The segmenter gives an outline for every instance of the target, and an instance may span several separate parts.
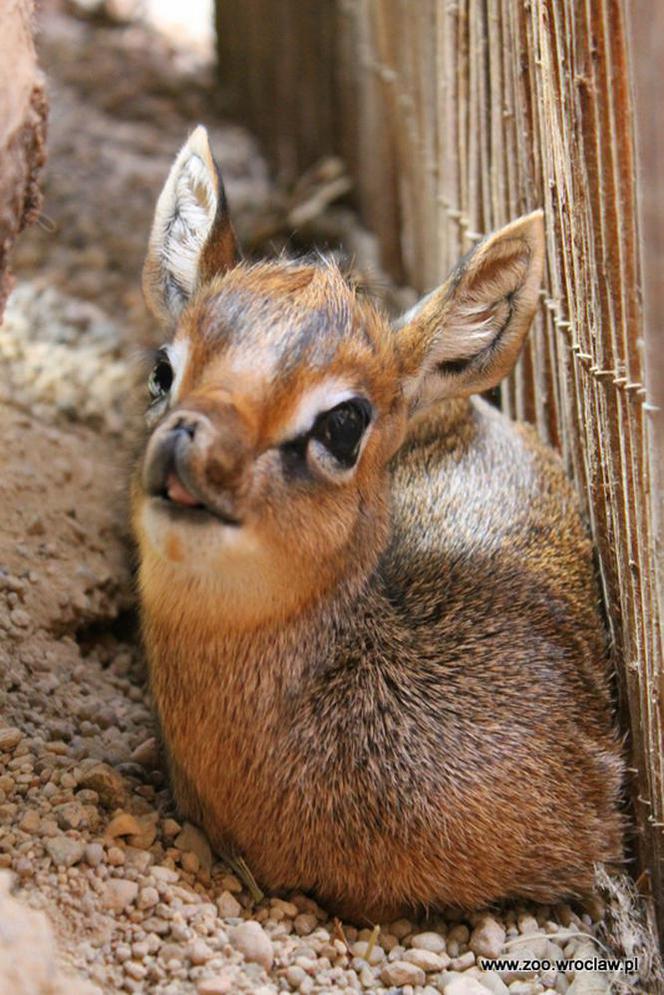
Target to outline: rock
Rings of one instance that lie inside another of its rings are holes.
[[[101,844],[93,842],[88,844],[85,846],[84,855],[86,863],[92,867],[97,867],[102,862],[104,855],[104,849]]]
[[[527,948],[525,944],[515,944],[509,947],[509,953],[506,952],[506,956],[516,960],[520,963],[527,961],[537,960],[538,958],[534,953],[529,946]],[[514,970],[502,970],[498,972],[502,980],[506,982],[509,986],[512,982],[520,980],[528,980],[534,978],[535,972],[531,970],[523,970],[518,968]]]
[[[97,987],[73,976],[65,977],[61,974],[51,925],[43,913],[25,907],[8,893],[12,876],[7,872],[0,872],[0,959],[0,992],[7,995],[94,995],[102,995]]]
[[[167,818],[163,820],[161,828],[163,837],[166,839],[172,839],[178,835],[182,827],[175,819]],[[222,880],[222,886],[226,887],[223,882]]]
[[[161,960],[166,963],[174,959],[181,960],[184,956],[184,951],[181,945],[177,943],[170,942],[162,945],[159,954]]]
[[[264,967],[266,971],[270,970],[274,957],[273,944],[258,922],[249,920],[232,929],[230,936],[230,941],[233,946],[242,953],[246,961],[257,963]]]
[[[577,973],[574,978],[567,991],[567,995],[601,995],[608,994],[612,990],[610,981],[605,974],[594,972],[588,972],[586,973]]]
[[[214,956],[213,952],[207,944],[201,939],[197,938],[190,942],[186,949],[186,955],[193,965],[201,965],[206,963]]]
[[[475,964],[475,955],[472,950],[468,950],[462,954],[451,959],[450,964],[452,970],[463,972]]]
[[[374,944],[369,958],[367,958],[367,953],[369,946],[369,942],[363,940],[355,942],[350,948],[353,956],[366,961],[371,965],[376,965],[385,961],[385,951],[376,943]]]
[[[204,979],[198,982],[197,991],[197,995],[227,995],[231,992],[232,978],[229,974],[221,974],[211,978]]]
[[[269,903],[273,909],[277,909],[283,912],[285,917],[293,919],[298,915],[299,911],[298,906],[292,902],[277,898],[272,898]]]
[[[138,849],[131,846],[126,846],[124,850],[127,865],[137,870],[140,875],[144,875],[152,864],[154,859],[151,852]]]
[[[126,792],[124,781],[119,774],[106,764],[101,763],[84,772],[79,779],[78,786],[96,791],[102,804],[109,809],[121,808],[125,798]]]
[[[313,913],[305,912],[297,916],[294,921],[294,928],[296,933],[300,936],[305,936],[310,934],[316,929],[318,922],[317,918]]]
[[[123,866],[125,862],[125,856],[124,852],[121,848],[113,846],[108,849],[107,854],[107,861],[112,866]]]
[[[382,968],[380,976],[382,981],[387,985],[402,986],[406,985],[421,986],[425,984],[426,977],[424,971],[416,965],[404,960],[397,960],[387,964]]]
[[[178,849],[185,852],[190,851],[196,854],[202,866],[209,871],[212,866],[212,853],[210,845],[204,833],[197,827],[189,822],[185,822],[182,830],[175,839],[174,844]]]
[[[144,920],[143,925],[143,929],[150,934],[155,934],[156,938],[166,936],[170,931],[170,923],[165,919],[157,915],[151,916]]]
[[[444,937],[437,933],[431,931],[416,934],[411,937],[411,948],[426,950],[432,953],[441,954],[446,951],[446,942]]]
[[[24,609],[16,608],[10,612],[10,621],[16,626],[20,628],[28,628],[30,624],[30,616]]]
[[[200,863],[199,859],[195,853],[191,851],[187,851],[182,856],[181,861],[181,865],[184,871],[193,874],[197,874],[200,869]]]
[[[105,833],[110,838],[138,835],[142,830],[142,826],[134,816],[127,812],[120,812],[110,820],[106,828]]]
[[[34,809],[28,809],[24,814],[19,823],[19,828],[24,832],[31,834],[36,833],[40,825],[41,821],[39,813]]]
[[[159,766],[159,755],[158,746],[156,738],[152,737],[139,744],[131,754],[131,760],[150,770]]]
[[[443,988],[444,995],[487,995],[487,988],[482,985],[477,979],[471,976],[460,976],[451,981],[451,983]]]
[[[47,840],[44,847],[56,866],[70,867],[79,862],[83,857],[85,849],[85,845],[82,841],[74,840],[65,836],[57,836]]]
[[[508,995],[509,990],[496,972],[492,971],[484,971],[481,975],[481,984],[493,995]]]
[[[124,970],[131,977],[136,980],[141,980],[147,976],[147,969],[141,964],[133,960],[129,960],[124,965]]]
[[[467,945],[470,934],[468,927],[463,923],[458,923],[448,930],[448,941],[457,942],[460,946]]]
[[[506,937],[505,928],[491,916],[484,916],[477,925],[470,936],[469,946],[478,958],[495,959],[501,955]]]
[[[157,814],[151,815],[140,816],[137,821],[140,828],[140,832],[129,837],[129,842],[133,847],[144,850],[149,849],[155,841],[157,833]]]
[[[177,872],[171,868],[166,867],[161,865],[157,865],[151,869],[152,876],[159,881],[169,884],[173,884],[178,882],[179,876]]]
[[[389,932],[396,936],[400,941],[412,932],[413,927],[411,922],[405,918],[401,918],[392,923],[390,927]]]
[[[142,888],[138,897],[137,906],[138,908],[143,910],[152,908],[158,904],[159,900],[159,894],[156,888],[151,886],[147,886]]]
[[[21,740],[23,736],[21,730],[15,727],[5,727],[0,729],[0,751],[8,751],[13,749]]]
[[[87,823],[86,814],[82,805],[76,802],[69,802],[55,807],[53,811],[60,829],[77,829]]]
[[[242,912],[242,907],[240,904],[229,891],[224,891],[217,899],[217,906],[219,914],[222,918],[231,918],[241,916]]]
[[[287,968],[286,974],[286,978],[291,988],[291,989],[298,990],[307,977],[306,971],[298,965],[292,965]]]
[[[418,966],[427,973],[445,970],[450,964],[450,957],[446,954],[437,954],[422,948],[414,948],[409,950],[403,955],[403,959]]]
[[[242,884],[235,875],[230,874],[224,876],[221,881],[221,886],[223,890],[229,891],[233,894],[237,894],[241,893],[243,889]]]
[[[135,901],[138,893],[138,885],[136,882],[120,878],[112,878],[106,882],[101,895],[101,902],[103,907],[114,911],[121,912]]]
[[[171,928],[171,937],[177,942],[184,942],[191,939],[191,930],[184,922],[178,921],[173,921]]]

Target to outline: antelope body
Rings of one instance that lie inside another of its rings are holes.
[[[151,377],[146,439],[133,484],[133,520],[139,547],[143,629],[151,680],[178,806],[184,815],[203,826],[218,851],[242,855],[260,883],[273,891],[304,890],[351,919],[383,921],[422,907],[478,907],[510,896],[549,901],[591,891],[594,864],[621,858],[620,755],[610,713],[605,643],[592,567],[592,549],[558,458],[528,430],[471,395],[493,386],[512,368],[534,313],[542,277],[544,248],[542,214],[521,218],[480,244],[443,285],[392,328],[375,306],[360,297],[331,262],[283,260],[250,265],[239,262],[222,184],[203,129],[198,127],[177,158],[157,206],[144,277],[145,294],[155,313],[175,327],[172,340],[159,354]]]

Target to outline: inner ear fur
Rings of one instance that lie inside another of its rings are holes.
[[[537,306],[544,265],[544,229],[542,211],[537,211],[521,218],[490,236],[463,259],[446,283],[423,299],[402,321],[398,333],[405,371],[404,388],[413,408],[450,396],[463,396],[487,390],[496,385],[514,366]]]
[[[157,202],[143,274],[143,289],[148,306],[157,317],[165,321],[176,319],[197,287],[235,265],[239,259],[239,249],[231,221],[221,173],[212,155],[206,129],[199,125],[177,155]]]

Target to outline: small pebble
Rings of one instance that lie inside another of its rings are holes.
[[[367,953],[369,946],[369,942],[365,940],[355,942],[350,948],[353,956],[367,961]],[[379,944],[375,942],[367,962],[371,965],[376,965],[382,963],[385,959],[385,952]]]
[[[311,913],[302,913],[296,917],[293,924],[296,933],[300,936],[306,936],[313,932],[318,923],[316,916]]]
[[[269,971],[273,963],[274,953],[272,942],[258,922],[249,920],[232,929],[230,935],[230,943],[243,954],[245,960],[259,964]]]
[[[487,995],[488,989],[476,979],[471,976],[466,977],[456,977],[450,984],[445,986],[443,990],[445,995]]]
[[[197,987],[197,995],[227,995],[231,992],[232,980],[228,975],[218,975],[220,976],[199,980]]]
[[[123,836],[130,836],[141,833],[142,826],[133,815],[127,812],[119,812],[108,824],[105,831],[106,835],[112,838]]]
[[[446,950],[446,939],[439,934],[434,932],[424,932],[415,934],[411,938],[411,947],[428,951],[437,954],[443,954]]]
[[[242,907],[240,904],[229,891],[223,891],[221,895],[217,899],[217,906],[219,914],[222,918],[231,918],[241,916],[242,912]]]
[[[92,867],[96,867],[100,865],[104,856],[104,849],[102,845],[93,841],[85,846],[84,856],[87,864]]]
[[[212,853],[210,845],[204,833],[197,827],[191,823],[185,822],[182,830],[175,839],[175,846],[182,851],[186,852],[189,851],[195,854],[204,868],[210,871],[212,864]]]
[[[13,727],[0,728],[0,751],[8,751],[13,749],[21,740],[23,735],[20,729]]]
[[[472,932],[469,943],[470,949],[479,957],[494,959],[501,956],[506,937],[505,928],[490,916],[486,916],[481,919]]]
[[[158,904],[159,900],[159,894],[156,888],[148,886],[141,889],[137,901],[137,907],[144,910],[152,908]]]
[[[78,786],[96,791],[102,804],[107,808],[112,809],[121,807],[126,795],[125,785],[121,776],[107,764],[98,764],[83,774],[79,779]]]
[[[417,966],[407,961],[400,960],[396,960],[385,965],[382,969],[380,975],[382,981],[389,985],[401,986],[410,985],[417,986],[424,985],[425,981],[425,972]]]
[[[138,884],[130,880],[119,878],[114,878],[107,881],[101,896],[101,900],[103,907],[119,912],[123,910],[134,902],[138,893]]]
[[[83,858],[85,847],[83,842],[64,836],[57,836],[46,841],[45,848],[56,866],[70,867],[77,863]]]
[[[201,965],[207,963],[213,956],[213,952],[207,944],[201,939],[194,939],[186,949],[186,955],[194,965]]]
[[[450,958],[445,954],[437,954],[425,949],[419,948],[412,948],[403,955],[403,959],[418,966],[427,973],[436,972],[444,970],[450,965]]]

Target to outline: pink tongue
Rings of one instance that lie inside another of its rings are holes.
[[[185,506],[194,507],[200,505],[200,502],[189,493],[182,484],[175,473],[171,473],[168,477],[166,483],[166,489],[169,499],[174,502]]]

